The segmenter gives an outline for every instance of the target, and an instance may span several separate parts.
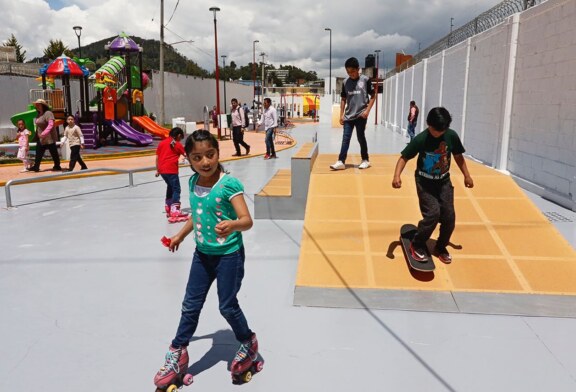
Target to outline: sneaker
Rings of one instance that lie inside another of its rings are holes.
[[[249,155],[250,153],[250,146],[247,146],[246,149],[246,155]]]
[[[267,160],[270,159],[270,155],[266,154],[263,159]]]
[[[234,157],[239,157],[242,155],[240,153],[236,153],[231,155]]]
[[[367,160],[363,160],[359,166],[357,167],[360,169],[366,169],[370,167],[371,165],[369,161]]]
[[[345,169],[345,165],[342,161],[338,160],[335,164],[329,166],[333,170],[343,170]]]
[[[268,158],[273,159],[277,159],[277,156],[275,154],[273,155],[272,155]]]
[[[423,262],[427,262],[428,260],[427,253],[422,248],[414,246],[413,242],[410,246],[410,251],[411,255],[416,261]]]
[[[19,172],[22,173],[28,172],[31,171],[27,168],[25,168]]]
[[[444,248],[437,248],[436,247],[435,252],[438,256],[439,260],[446,264],[450,264],[452,262],[452,258],[448,251],[446,247],[442,247]]]

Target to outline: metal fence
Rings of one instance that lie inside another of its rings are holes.
[[[386,74],[386,78],[390,77],[416,64],[426,58],[428,58],[473,36],[497,25],[513,14],[520,12],[546,1],[547,0],[505,0],[472,20],[461,27],[455,30],[418,53],[409,60],[397,66]]]

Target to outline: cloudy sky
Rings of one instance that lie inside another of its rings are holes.
[[[391,67],[396,52],[417,53],[419,45],[423,49],[449,33],[450,17],[454,18],[455,29],[497,4],[502,0],[249,0],[164,0],[165,40],[168,44],[189,39],[195,42],[173,45],[178,51],[211,72],[214,68],[214,32],[213,15],[209,8],[215,5],[221,9],[217,14],[219,55],[227,55],[227,65],[232,60],[242,66],[252,61],[254,40],[260,40],[256,45],[256,54],[266,53],[265,61],[277,65],[294,65],[308,71],[315,70],[320,77],[328,76],[329,66],[329,32],[324,30],[327,26],[332,29],[332,75],[345,76],[343,65],[346,58],[356,56],[363,65],[366,55],[380,49],[380,66]],[[50,39],[60,39],[70,48],[77,48],[77,40],[72,27],[78,25],[83,27],[81,39],[83,45],[116,35],[123,31],[128,34],[150,39],[159,39],[160,21],[160,0],[0,0],[0,41],[4,42],[13,33],[27,52],[27,60],[40,56]]]

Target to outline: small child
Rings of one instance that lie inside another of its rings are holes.
[[[24,167],[21,173],[30,171],[29,168],[28,154],[29,150],[29,136],[32,133],[26,128],[24,120],[21,119],[17,121],[17,137],[16,141],[19,145],[18,153],[17,154],[17,158],[22,160]]]
[[[80,155],[80,150],[84,148],[84,138],[80,127],[75,124],[75,118],[72,116],[68,116],[67,119],[68,126],[64,130],[64,135],[61,142],[63,146],[68,140],[71,152],[69,164],[69,168],[62,171],[73,171],[77,161],[80,165],[82,170],[87,170],[88,168],[82,159]]]
[[[448,244],[455,227],[454,191],[449,172],[452,154],[464,177],[464,185],[471,189],[474,185],[463,156],[465,150],[456,132],[449,128],[452,119],[448,110],[442,107],[436,107],[429,111],[427,118],[427,129],[413,138],[401,153],[396,166],[392,186],[399,189],[402,184],[400,176],[408,160],[418,155],[417,166],[415,174],[416,185],[420,208],[423,219],[419,222],[417,232],[410,246],[410,251],[413,258],[422,262],[427,261],[426,242],[430,238],[438,223],[440,223],[440,232],[434,253],[438,255],[439,259],[447,264],[453,260],[447,249]]]
[[[179,178],[179,171],[178,160],[181,155],[186,156],[184,148],[180,142],[185,137],[182,128],[176,127],[170,130],[169,137],[160,142],[156,151],[156,177],[161,176],[167,185],[165,200],[165,211],[170,223],[174,223],[188,220],[188,214],[181,212],[181,208],[180,198],[181,188]]]
[[[215,137],[207,130],[197,130],[188,137],[185,144],[185,150],[194,173],[189,182],[192,216],[178,233],[170,238],[168,246],[170,251],[175,252],[184,239],[194,231],[193,235],[196,245],[183,303],[180,321],[176,335],[167,353],[164,366],[159,370],[154,379],[155,385],[161,389],[173,383],[176,378],[184,376],[187,372],[189,359],[187,347],[196,330],[201,310],[211,285],[215,279],[218,287],[219,308],[222,315],[227,321],[241,345],[230,367],[234,379],[251,367],[258,356],[258,344],[255,333],[250,329],[237,299],[244,274],[245,254],[241,232],[252,228],[253,222],[244,198],[244,189],[239,180],[226,173],[219,162],[219,144]]]

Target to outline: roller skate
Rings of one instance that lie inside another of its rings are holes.
[[[193,381],[193,375],[187,373],[188,368],[189,358],[186,347],[184,347],[177,349],[170,347],[165,357],[165,365],[159,370],[154,378],[154,383],[159,390],[169,392],[173,392],[183,385],[190,385]]]
[[[169,218],[170,216],[170,211],[171,207],[170,203],[170,199],[166,199],[165,202],[165,209],[166,217]]]
[[[242,343],[239,348],[232,363],[230,368],[232,376],[232,382],[235,384],[240,384],[249,382],[254,374],[261,371],[263,368],[263,362],[260,358],[258,352],[258,343],[256,335],[253,333],[250,339]]]
[[[181,203],[177,202],[172,204],[170,207],[170,215],[168,219],[169,223],[171,223],[184,222],[188,220],[189,216],[187,213],[183,213],[180,209],[180,204]]]

